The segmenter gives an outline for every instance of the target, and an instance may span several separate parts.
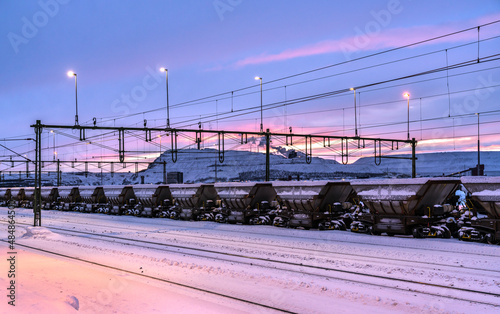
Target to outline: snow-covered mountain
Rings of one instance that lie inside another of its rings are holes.
[[[305,155],[298,153],[296,158],[288,158],[288,152],[278,149],[278,154],[270,155],[270,172],[271,180],[283,180],[290,179],[311,180],[368,177],[409,177],[411,173],[411,160],[403,159],[382,159],[382,163],[378,167],[374,161],[374,157],[368,157],[362,158],[351,164],[344,165],[336,161],[313,157],[310,165],[305,162]],[[218,162],[217,150],[212,149],[196,150],[186,150],[179,154],[177,162],[173,163],[168,151],[155,161],[167,162],[166,172],[184,172],[184,182],[214,182],[215,178],[219,181],[262,181],[265,176],[265,154],[245,151],[229,151],[225,152],[223,163]],[[417,154],[417,160],[416,167],[418,176],[436,176],[447,175],[477,166],[477,153],[471,152],[452,152],[450,153],[439,153]],[[481,163],[485,165],[485,175],[500,175],[500,152],[482,152],[481,157]],[[154,164],[144,171],[133,176],[132,183],[140,183],[140,176],[144,176],[145,183],[154,183],[161,182],[163,175],[163,165]],[[399,155],[399,157],[410,157],[408,156]]]
[[[217,150],[211,149],[198,150],[190,149],[179,152],[177,163],[173,163],[169,152],[165,152],[156,162],[167,161],[166,172],[184,172],[184,182],[214,182],[215,178],[219,181],[262,181],[265,177],[265,154],[261,153],[244,151],[225,151],[223,164],[219,162]],[[294,158],[288,158],[288,154],[282,152],[270,155],[270,175],[272,180],[282,180],[293,179],[308,180],[331,179],[347,177],[356,177],[360,174],[374,176],[381,176],[385,174],[382,170],[366,165],[357,166],[340,164],[336,161],[313,157],[311,164],[306,164],[304,154],[299,154]],[[133,183],[140,183],[140,176],[144,176],[146,183],[160,182],[163,177],[163,166],[159,164],[152,164],[149,168],[133,177]]]
[[[288,158],[294,155],[292,151],[277,147],[274,154],[270,155],[270,174],[271,180],[324,180],[378,177],[409,177],[411,173],[411,160],[405,159],[383,159],[379,166],[375,165],[374,157],[361,158],[352,164],[344,165],[336,161],[313,157],[310,164],[306,164],[304,154],[298,152],[294,158]],[[224,181],[263,181],[265,177],[265,153],[229,150],[225,152],[223,164],[218,161],[218,151],[214,149],[188,149],[179,151],[177,162],[173,164],[169,150],[155,160],[157,162],[166,162],[166,172],[183,172],[184,183]],[[62,173],[63,185],[91,185],[132,184],[147,183],[154,184],[163,182],[163,164],[152,164],[146,169],[137,173],[104,173],[101,178],[101,173],[89,173],[87,177],[80,173]],[[417,154],[417,176],[438,176],[447,175],[477,166],[477,152],[449,152],[447,153],[437,153]],[[481,152],[481,163],[485,165],[485,174],[489,176],[500,176],[500,152]],[[54,173],[50,174],[43,173],[43,185],[56,185],[56,177]],[[8,176],[4,175],[4,179],[18,179],[17,175]],[[19,183],[21,185],[30,185],[29,179]],[[401,157],[410,157],[407,155],[397,155]]]
[[[477,152],[444,152],[442,153],[433,153],[417,154],[417,160],[416,164],[417,176],[436,176],[447,175],[469,169],[477,166]],[[352,164],[355,166],[367,166],[371,165],[389,173],[406,174],[411,174],[411,160],[393,159],[383,159],[380,166],[374,166],[374,157],[360,159]],[[500,152],[496,151],[490,152],[481,152],[480,156],[481,162],[485,167],[484,171],[487,176],[500,176]],[[409,157],[409,155],[394,155],[400,157]]]

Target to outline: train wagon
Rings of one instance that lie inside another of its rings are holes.
[[[16,207],[21,207],[21,203],[25,200],[25,192],[24,188],[20,187],[14,187],[12,188],[11,189],[11,200],[10,205]]]
[[[11,199],[11,189],[9,188],[0,188],[0,206],[7,206],[9,203]]]
[[[58,188],[56,187],[41,187],[41,208],[44,209],[48,210],[53,209],[57,201],[58,195]]]
[[[58,197],[55,202],[53,209],[64,211],[72,210],[78,200],[79,196],[78,187],[68,186],[61,186],[59,187],[58,188]]]
[[[169,187],[174,201],[174,205],[170,210],[170,218],[188,220],[192,219],[195,220],[211,220],[214,215],[212,212],[215,207],[218,197],[213,184],[171,184]]]
[[[92,203],[92,207],[91,211],[95,213],[108,213],[111,207],[110,203],[109,203],[104,191],[104,188],[101,186],[97,186],[99,187],[95,187],[93,192],[91,196]]]
[[[25,187],[24,190],[25,197],[23,201],[21,201],[20,206],[21,207],[29,208],[33,208],[33,206],[35,198],[35,188],[33,187]]]
[[[94,191],[95,191],[95,187],[91,186],[79,186],[78,189],[78,195],[75,199],[75,201],[73,209],[74,211],[85,212],[94,212],[94,208],[95,200],[93,197]]]
[[[271,224],[273,217],[270,217],[274,208],[273,203],[276,197],[276,191],[270,182],[257,183],[253,182],[232,182],[230,183],[216,183],[215,187],[221,200],[221,207],[218,208],[218,212],[216,216],[216,221],[221,222],[250,224]]]
[[[104,195],[109,205],[103,212],[109,214],[121,215],[130,208],[133,208],[136,204],[136,197],[132,186],[114,185],[107,186],[102,186]]]
[[[397,234],[402,235],[412,235],[417,238],[432,237],[450,238],[452,232],[457,228],[455,220],[451,216],[454,206],[446,203],[453,195],[460,183],[460,179],[446,178],[417,178],[415,179],[390,179],[368,180],[353,180],[351,184],[359,197],[369,209],[373,220],[370,228],[372,234],[377,234],[385,233],[390,236]]]
[[[278,200],[282,207],[278,213],[274,220],[274,225],[282,227],[302,227],[306,229],[313,228],[317,228],[321,230],[330,229],[346,230],[350,223],[350,218],[347,222],[347,227],[344,221],[345,215],[349,212],[353,204],[355,193],[349,182],[345,181],[315,181],[311,182],[274,182],[273,185],[277,193]]]
[[[170,209],[172,202],[172,195],[168,186],[164,185],[134,185],[133,187],[137,202],[137,203],[133,209],[129,209],[126,214],[138,216],[153,217],[165,217],[167,216],[166,212]]]
[[[464,226],[458,232],[460,240],[484,242],[494,244],[500,242],[500,177],[480,177],[462,177],[461,181],[467,190],[471,193],[471,197],[473,204],[477,204],[480,208],[474,208],[474,217]],[[486,217],[478,217],[477,212],[479,210],[486,212]]]

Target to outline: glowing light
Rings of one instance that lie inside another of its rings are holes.
[[[256,75],[255,80],[262,80],[262,78],[258,76],[257,77]]]
[[[67,72],[68,77],[76,76],[76,73],[70,70],[70,71]]]
[[[407,92],[406,92],[402,95],[406,98],[409,98],[410,96],[411,95]]]
[[[162,67],[159,69],[161,72],[165,72],[168,70],[166,68]]]

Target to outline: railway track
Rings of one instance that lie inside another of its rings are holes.
[[[477,290],[461,288],[423,282],[373,274],[365,274],[354,271],[331,268],[292,262],[231,253],[205,249],[196,248],[180,245],[162,243],[137,239],[132,239],[113,235],[99,234],[89,232],[52,227],[46,228],[69,235],[90,237],[100,241],[109,241],[110,238],[119,243],[147,249],[151,249],[198,257],[207,258],[234,263],[235,262],[253,266],[264,267],[271,265],[273,269],[301,274],[306,274],[326,278],[370,285],[376,287],[388,288],[398,290],[415,292],[423,294],[446,298],[457,301],[462,301],[493,306],[500,306],[500,302],[497,304],[474,299],[474,296],[486,295],[491,296],[496,298],[500,298],[500,294]],[[451,291],[454,293],[467,294],[470,298],[460,298],[444,293],[433,293],[419,289],[423,287],[433,287],[443,291]],[[367,282],[367,278],[381,280],[391,283],[389,284],[380,284],[372,282]],[[400,284],[406,284],[406,287],[399,287]],[[336,276],[330,274],[335,272]]]
[[[388,257],[381,257],[348,253],[335,251],[301,248],[283,245],[276,246],[271,244],[246,241],[239,239],[226,239],[204,236],[203,235],[202,240],[210,240],[210,244],[217,247],[224,245],[234,250],[235,246],[238,250],[243,246],[247,251],[250,249],[257,249],[265,251],[271,247],[273,253],[289,254],[292,250],[294,255],[321,257],[325,259],[341,259],[351,261],[374,263],[372,262],[387,265]],[[448,268],[450,272],[459,270],[463,273],[468,270],[485,272],[489,276],[500,278],[500,270],[496,270],[473,267],[466,267],[458,265],[451,265],[426,261],[424,262],[404,259],[390,258],[391,266],[410,267],[417,265],[421,268],[432,270],[439,266],[442,272],[444,268]],[[177,233],[172,234],[170,233],[164,233],[171,238],[163,238],[157,240],[169,240],[183,238],[191,239],[195,241],[195,246],[201,237]],[[77,232],[99,236],[130,240],[129,238],[105,235],[54,227],[46,227],[49,229],[68,232]],[[197,249],[190,246],[178,246],[169,244],[169,246],[178,247],[184,249]],[[144,241],[146,243],[164,245],[160,242]],[[137,238],[137,241],[143,241]]]
[[[136,272],[128,270],[114,266],[96,262],[88,260],[83,258],[60,253],[24,244],[16,243],[16,245],[24,248],[52,255],[82,262],[96,266],[138,276],[141,277],[155,280],[181,287],[190,289],[233,300],[256,306],[263,308],[272,310],[283,313],[295,313],[295,312],[256,302],[232,296],[222,293],[201,288],[177,282],[163,278],[158,277]],[[0,241],[5,242],[4,240],[0,240]]]
[[[365,241],[361,244],[374,247],[383,247],[398,248],[423,251],[427,252],[431,251],[443,253],[449,253],[473,256],[479,256],[500,258],[500,254],[487,254],[475,252],[458,252],[451,250],[447,250],[435,248],[432,247],[432,239],[421,239],[423,246],[415,246],[413,241],[411,245],[401,245],[393,244],[389,245],[378,243],[372,243]],[[304,240],[313,240],[319,243],[324,242],[333,242],[347,244],[360,244],[360,242],[340,239],[331,240],[318,237],[304,236],[296,236],[295,234],[294,238]],[[162,219],[160,224],[156,222],[156,219],[152,220],[150,218],[134,217],[134,219],[143,219],[142,222],[151,221],[148,225],[155,227],[168,227],[179,228],[179,224],[168,223],[169,219]],[[269,234],[251,231],[232,230],[224,229],[224,232],[239,234],[247,234],[250,236],[261,235],[270,236],[278,238],[287,237],[288,235]],[[128,230],[147,232],[152,230],[145,228],[126,228],[115,226],[99,224],[93,224],[93,226],[113,228]],[[206,231],[207,229],[198,227],[184,226],[183,224],[182,229],[191,230],[195,231],[200,230]],[[102,222],[102,218],[91,216],[100,215],[102,214],[93,214],[91,215],[86,215],[86,219],[99,221]],[[123,222],[127,219],[125,216],[110,216],[115,217],[117,222]],[[52,220],[67,223],[75,224],[79,225],[79,223],[69,221],[65,221],[55,218],[51,218]],[[72,214],[70,216],[80,215],[85,213],[63,212],[59,212],[57,213]],[[205,234],[201,234],[195,238],[209,238],[209,236]],[[366,235],[366,239],[374,238],[374,236]],[[120,217],[125,218],[125,219],[120,219]],[[220,226],[225,226],[222,223]]]

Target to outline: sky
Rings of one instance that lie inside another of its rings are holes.
[[[205,129],[258,131],[260,124],[260,88],[255,76],[262,77],[263,125],[273,132],[289,132],[290,126],[294,133],[345,136],[359,135],[364,137],[406,139],[408,123],[411,136],[419,141],[417,152],[477,150],[477,112],[480,118],[481,150],[500,150],[499,130],[500,60],[496,60],[500,45],[500,23],[486,24],[500,20],[500,1],[414,1],[408,0],[322,1],[199,0],[173,1],[101,1],[55,0],[23,1],[5,0],[0,2],[0,103],[1,109],[0,140],[33,137],[35,131],[29,126],[39,120],[46,124],[74,125],[75,121],[75,79],[66,75],[68,69],[77,73],[78,112],[80,124],[92,124],[94,117],[98,125],[139,126],[164,127],[166,123],[166,75],[158,68],[167,67],[170,123],[173,128],[198,128],[198,122]],[[95,143],[117,148],[116,136],[96,134],[92,143],[74,142],[75,131],[44,130],[43,139],[44,159],[52,159],[57,151],[58,159],[113,158],[116,153]],[[159,132],[148,145],[134,136],[126,145],[135,149],[134,158],[151,158],[162,149],[169,148],[169,139]],[[20,155],[32,156],[34,146],[31,141],[0,141]],[[316,155],[326,157],[338,152],[340,148],[322,149],[322,143],[314,143]],[[352,149],[353,158],[370,155],[371,149]],[[0,151],[4,159],[16,155],[2,147]],[[183,137],[181,147],[189,147],[191,138]],[[343,90],[340,94],[327,97],[314,96]],[[459,33],[430,41],[424,40],[455,32]],[[349,88],[356,89],[356,120],[354,113],[354,94]],[[442,69],[432,74],[414,76],[419,73]],[[235,141],[225,149],[240,148]],[[480,26],[478,47],[478,30],[459,31]],[[284,141],[276,139],[272,145],[285,145]],[[480,57],[478,64],[463,64]],[[446,66],[463,65],[443,72]],[[293,148],[304,149],[299,140]],[[316,98],[309,101],[297,101],[304,97]],[[396,49],[420,41],[425,43]],[[405,91],[410,94],[409,105],[404,95]],[[207,146],[215,145],[207,139]],[[405,76],[412,78],[394,80]]]

